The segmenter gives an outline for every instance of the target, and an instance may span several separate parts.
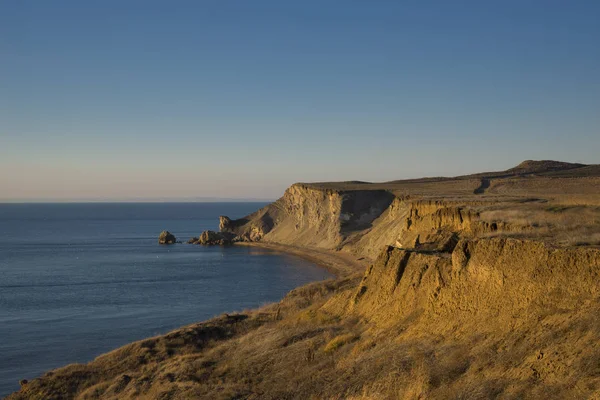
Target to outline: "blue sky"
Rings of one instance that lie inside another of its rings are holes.
[[[600,1],[185,1],[44,1],[4,0],[0,6],[0,200],[148,199],[229,198],[275,198],[296,181],[364,180],[379,181],[425,176],[453,175],[509,168],[525,159],[557,159],[574,162],[599,163],[600,140]]]

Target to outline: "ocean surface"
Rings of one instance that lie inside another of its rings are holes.
[[[278,300],[293,288],[306,283],[331,277],[329,273],[305,260],[279,253],[245,247],[207,247],[183,244],[163,246],[157,244],[158,234],[166,228],[184,242],[207,229],[218,230],[218,216],[242,217],[262,207],[263,203],[80,203],[76,204],[0,204],[0,398],[19,388],[19,379],[31,379],[50,369],[76,362],[86,362],[105,352],[130,342],[158,334],[223,313],[250,308]]]

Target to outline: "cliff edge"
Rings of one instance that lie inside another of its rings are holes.
[[[594,166],[553,161],[534,161],[528,160],[509,170],[449,178],[430,178],[383,183],[347,182],[336,183],[294,184],[277,201],[241,219],[233,220],[225,216],[220,217],[220,231],[238,235],[243,241],[274,243],[346,252],[374,260],[383,246],[392,245],[403,248],[437,250],[451,250],[459,239],[489,236],[526,238],[560,246],[584,244],[600,245],[597,228],[600,193],[600,170]]]

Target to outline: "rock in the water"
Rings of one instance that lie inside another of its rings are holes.
[[[204,245],[227,245],[231,244],[236,241],[236,235],[226,232],[218,232],[207,230],[202,233],[198,239],[196,243]]]
[[[172,244],[176,243],[176,237],[168,231],[165,230],[160,233],[159,238],[158,240],[159,244]]]
[[[194,237],[190,238],[187,242],[187,244],[198,244],[199,238],[200,237]]]
[[[25,386],[28,382],[28,380],[27,379],[23,379],[19,381],[19,383],[21,387]]]

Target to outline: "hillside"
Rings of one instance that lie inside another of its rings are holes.
[[[113,399],[136,398],[184,399],[191,398],[222,399],[533,399],[600,398],[600,246],[600,167],[549,161],[527,161],[510,170],[450,178],[432,178],[376,183],[357,182],[293,184],[279,200],[238,221],[221,216],[221,230],[237,235],[250,245],[287,249],[323,262],[340,273],[338,279],[297,288],[278,303],[255,310],[223,316],[119,348],[85,365],[69,365],[26,384],[9,399]]]
[[[347,252],[373,260],[385,245],[419,249],[436,249],[451,238],[504,237],[539,240],[553,246],[600,245],[598,222],[600,215],[600,167],[549,161],[528,161],[506,171],[485,173],[451,178],[431,178],[379,183],[354,182],[299,184],[292,185],[279,200],[240,220],[232,221],[226,217],[221,218],[221,229],[238,235],[249,241],[257,241]]]

